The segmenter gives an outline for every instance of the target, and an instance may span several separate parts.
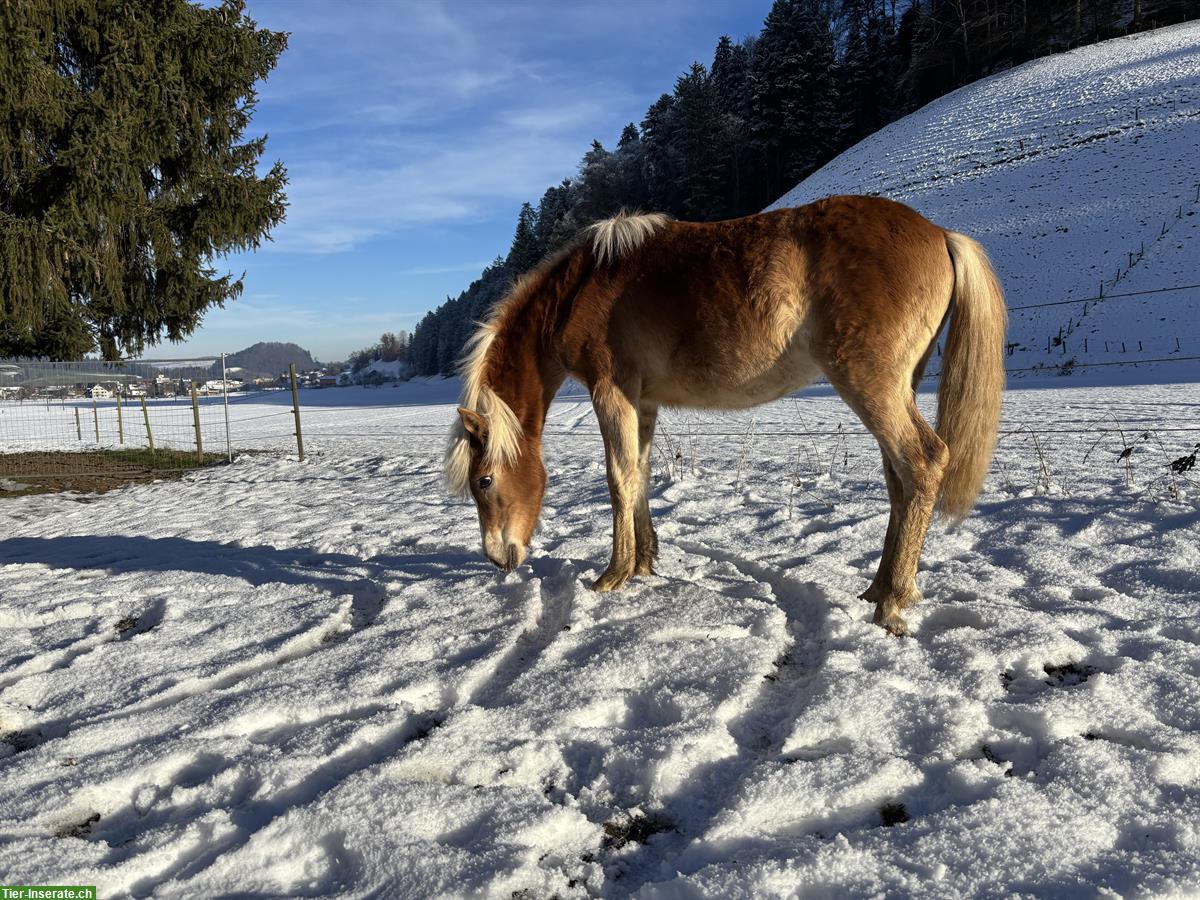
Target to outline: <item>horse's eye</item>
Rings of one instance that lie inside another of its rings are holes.
[[[486,489],[491,486],[493,480],[493,476],[484,476],[478,479],[478,484],[481,489]]]

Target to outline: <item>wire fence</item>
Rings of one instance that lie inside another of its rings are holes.
[[[236,373],[226,370],[223,357],[123,362],[88,360],[65,362],[14,359],[0,360],[0,488],[24,491],[31,483],[46,489],[98,489],[130,481],[171,477],[196,468],[232,460],[239,452],[294,447],[298,425],[297,407],[263,410],[262,401],[290,397],[288,378],[276,375]]]
[[[286,453],[304,460],[306,437],[318,454],[341,451],[345,439],[384,439],[393,447],[436,458],[447,435],[446,425],[420,421],[422,403],[364,402],[362,394],[342,403],[336,390],[315,403],[306,396],[302,419],[298,386],[316,387],[336,380],[317,372],[251,373],[226,368],[222,356],[133,362],[0,360],[0,491],[26,491],[30,484],[46,490],[98,490],[133,481],[167,478],[251,452]],[[808,459],[870,460],[876,455],[872,435],[857,422],[808,422],[799,414],[793,423],[774,422],[765,433],[755,433],[754,418],[703,419],[683,413],[663,413],[655,452],[667,473],[693,467],[695,458],[716,448],[769,439],[804,448]],[[1131,436],[1151,434],[1157,452],[1171,455],[1170,463],[1187,456],[1200,439],[1200,418],[1172,416],[1151,421],[1135,417],[1091,422],[1001,422],[1000,441],[1023,441],[1039,447],[1050,442],[1098,443],[1118,455],[1138,443]],[[1008,374],[1066,374],[1075,369],[1154,364],[1189,379],[1197,369],[1171,365],[1200,361],[1200,354],[1182,352],[1176,337],[1176,351],[1159,357],[1137,340],[1128,354],[1120,341],[1112,343],[1117,360],[1045,362],[1032,366],[1008,366]],[[597,425],[586,416],[567,427],[547,422],[546,441],[600,441]],[[1200,289],[1200,284],[1030,305],[1029,310],[1045,305],[1133,300],[1159,293]],[[587,391],[577,385],[569,399],[588,400]]]

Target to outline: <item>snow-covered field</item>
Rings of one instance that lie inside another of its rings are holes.
[[[455,383],[306,393],[309,461],[260,454],[171,483],[133,487],[85,501],[63,494],[0,501],[0,871],[7,883],[96,883],[104,896],[379,896],[618,897],[1195,895],[1200,878],[1200,481],[1165,466],[1193,446],[1200,409],[1200,385],[1010,391],[1004,428],[1035,424],[1046,471],[1029,433],[1006,435],[977,513],[955,530],[932,530],[919,580],[928,599],[908,615],[915,636],[899,640],[870,624],[871,606],[857,599],[878,561],[888,511],[875,449],[845,407],[821,388],[738,417],[679,413],[667,417],[651,500],[663,547],[657,576],[604,596],[586,589],[608,560],[609,526],[600,442],[587,398],[566,395],[552,406],[546,452],[552,481],[531,564],[502,577],[481,557],[473,507],[443,496],[439,458]],[[1125,464],[1117,421],[1131,441],[1150,429]]]
[[[1095,365],[1110,379],[1114,369],[1130,380],[1155,379],[1192,380],[1200,379],[1200,22],[1193,22],[1040,59],[961,88],[860,142],[789,192],[775,205],[794,206],[837,193],[879,193],[909,204],[940,225],[976,236],[990,251],[1013,307],[1096,296],[1102,288],[1108,300],[1013,312],[1011,370],[1064,364]],[[1171,359],[1135,368],[1111,365],[1142,359]],[[1140,292],[1181,286],[1188,290],[1144,294]],[[1035,377],[1037,372],[1014,371],[1016,379]]]

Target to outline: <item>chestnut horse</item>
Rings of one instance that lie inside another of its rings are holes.
[[[613,520],[613,549],[609,566],[592,586],[600,592],[620,588],[631,576],[651,574],[658,547],[648,502],[650,450],[660,406],[734,409],[763,404],[801,388],[823,374],[880,443],[891,512],[878,571],[862,597],[876,604],[874,621],[897,635],[907,631],[900,611],[922,599],[915,582],[918,560],[935,505],[952,520],[964,517],[973,505],[994,451],[1004,379],[1003,356],[1006,310],[1000,285],[981,245],[966,236],[943,230],[902,204],[878,198],[848,196],[722,222],[685,224],[659,214],[617,216],[589,227],[580,239],[520,280],[469,342],[462,367],[464,391],[445,460],[448,483],[454,493],[475,498],[486,557],[507,572],[522,563],[540,512],[546,480],[541,441],[547,407],[568,374],[588,386],[605,446]],[[913,392],[948,318],[935,431],[918,413]]]

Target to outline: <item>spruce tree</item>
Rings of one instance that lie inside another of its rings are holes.
[[[526,202],[521,206],[513,239],[507,259],[507,263],[514,273],[521,274],[534,268],[542,257],[544,250],[539,244],[537,236],[537,214],[530,203]]]
[[[750,120],[751,100],[750,66],[752,41],[747,40],[735,45],[728,36],[722,36],[718,42],[710,75],[715,103],[720,114],[718,130],[714,137],[725,165],[723,176],[725,191],[721,214],[725,216],[741,215],[756,210],[752,180],[755,158],[748,129]]]
[[[620,161],[615,154],[608,151],[598,140],[594,140],[591,149],[584,156],[579,169],[578,213],[581,220],[586,223],[611,216],[622,208]]]
[[[631,210],[646,210],[650,208],[650,195],[646,179],[646,148],[642,141],[637,128],[633,123],[628,123],[623,131],[615,156],[620,203],[625,208]]]
[[[682,178],[683,212],[689,219],[706,220],[718,217],[724,204],[725,187],[723,178],[725,171],[724,148],[720,139],[720,117],[711,82],[704,66],[696,61],[687,73],[678,78],[674,95],[678,129],[676,137],[683,164]]]
[[[890,20],[879,7],[877,0],[843,0],[844,27],[842,60],[839,69],[839,92],[843,122],[842,133],[847,145],[873,133],[893,119],[894,94],[897,75],[894,52],[894,35]]]
[[[677,216],[682,210],[681,182],[682,160],[676,143],[677,119],[673,95],[663,94],[648,110],[641,124],[642,142],[644,149],[644,169],[650,207]]]
[[[567,178],[560,185],[548,187],[538,205],[536,233],[539,246],[544,254],[558,249],[574,233],[573,218],[570,223],[564,224],[564,220],[568,218],[574,203],[575,192],[573,183]],[[565,233],[567,228],[571,228],[571,233]]]
[[[97,350],[107,358],[138,352],[164,337],[179,341],[196,328],[206,310],[239,296],[243,282],[213,268],[214,255],[256,247],[284,217],[286,173],[278,162],[261,177],[256,170],[265,148],[265,137],[244,137],[257,100],[255,87],[273,68],[286,45],[286,34],[260,29],[245,14],[243,0],[228,0],[210,9],[181,0],[1,0],[0,5],[0,354],[70,358]]]
[[[828,160],[839,143],[840,124],[835,81],[835,51],[830,16],[823,0],[776,0],[764,23],[764,28],[756,45],[753,72],[754,119],[751,130],[766,149],[766,186],[768,199],[779,195]]]

